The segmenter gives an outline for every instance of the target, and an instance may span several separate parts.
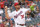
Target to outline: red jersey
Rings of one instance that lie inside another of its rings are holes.
[[[1,2],[0,3],[2,9],[4,6],[5,1]]]

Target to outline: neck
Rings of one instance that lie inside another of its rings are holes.
[[[19,9],[16,9],[17,12]]]

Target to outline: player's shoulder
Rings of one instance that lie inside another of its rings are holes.
[[[27,8],[25,8],[20,8],[20,10],[23,10]]]
[[[11,12],[14,13],[15,13],[15,11]]]
[[[29,9],[30,11],[30,8],[20,8],[22,10],[24,10],[27,9],[25,10]]]

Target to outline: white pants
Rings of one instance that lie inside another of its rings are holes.
[[[17,25],[17,23],[15,23],[15,27],[27,27],[24,25],[25,26]]]

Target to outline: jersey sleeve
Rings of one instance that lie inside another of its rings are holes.
[[[27,8],[24,8],[24,12],[30,11],[30,8],[26,9]]]
[[[10,13],[8,13],[8,14],[10,18],[14,18],[14,12]]]
[[[7,10],[8,13],[11,13],[11,10]]]

